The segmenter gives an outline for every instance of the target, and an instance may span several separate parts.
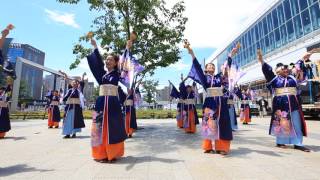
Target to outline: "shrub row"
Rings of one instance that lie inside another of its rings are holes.
[[[137,110],[136,114],[138,119],[158,119],[175,118],[176,116],[176,110]],[[45,115],[43,111],[38,111],[40,112],[15,112],[10,114],[10,119],[46,119],[48,118],[48,114],[46,113]],[[83,113],[85,119],[92,119],[92,111],[88,110],[84,110]],[[199,118],[203,117],[202,116],[201,111],[199,110],[197,110]],[[61,117],[63,117],[63,112],[61,112]]]

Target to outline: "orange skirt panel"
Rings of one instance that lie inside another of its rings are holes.
[[[251,122],[250,115],[249,117],[250,113],[249,108],[246,108],[240,112],[242,113],[240,120],[242,121],[240,122],[247,122],[245,123]]]
[[[50,127],[54,126],[54,123],[52,119],[53,118],[53,114],[51,108],[49,108],[48,111],[48,126]]]
[[[215,150],[218,151],[224,151],[228,153],[230,150],[231,141],[225,140],[215,140]],[[203,150],[208,151],[206,150],[211,150],[213,149],[212,142],[212,141],[208,139],[204,139],[202,143],[202,146]]]
[[[116,159],[122,157],[124,154],[124,141],[116,144],[108,144],[108,120],[108,116],[106,112],[108,112],[108,110],[107,105],[104,110],[105,110],[104,117],[103,129],[102,138],[102,144],[98,146],[92,147],[92,155],[94,159],[99,160],[107,159],[110,160]],[[94,128],[94,124],[93,127],[91,128]]]
[[[183,128],[183,120],[181,119],[177,121],[177,127],[182,128]]]
[[[230,151],[230,147],[231,141],[227,140],[215,140],[215,150],[219,151],[223,151],[228,153]]]
[[[0,138],[4,138],[6,134],[6,132],[0,132]]]
[[[212,145],[212,141],[208,139],[204,139],[202,143],[202,146],[203,150],[207,151],[208,150],[212,150],[213,149]]]
[[[135,130],[133,128],[129,128],[128,136],[129,135],[133,135],[133,134]]]
[[[112,144],[107,145],[105,144],[101,144],[100,146],[92,147],[92,154],[93,158],[99,160],[106,159],[111,160],[122,157],[124,154],[124,142],[120,142],[122,143]]]
[[[193,110],[189,110],[188,115],[189,121],[188,119],[189,125],[189,127],[187,128],[185,128],[185,132],[190,133],[194,133],[196,132],[195,117],[194,112]]]
[[[126,118],[125,127],[126,133],[129,134],[130,132],[130,120],[131,116],[130,112],[128,112],[127,111],[126,116],[125,120]]]

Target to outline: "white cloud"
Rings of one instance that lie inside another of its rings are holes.
[[[51,20],[58,23],[73,27],[74,28],[80,28],[80,26],[76,23],[75,18],[75,14],[71,13],[62,12],[54,10],[44,9],[46,10],[44,10],[50,20]]]
[[[187,69],[190,68],[191,65],[187,64],[184,63],[183,60],[179,60],[178,62],[169,66],[169,67],[174,69],[178,71],[182,71]]]
[[[255,15],[260,7],[265,3],[269,3],[274,0],[203,0],[199,1],[191,0],[185,0],[186,10],[185,14],[189,19],[186,25],[185,38],[189,39],[190,42],[193,47],[219,47],[225,43],[243,28],[244,22],[245,21]],[[167,0],[168,5],[172,5],[173,3],[178,1]]]

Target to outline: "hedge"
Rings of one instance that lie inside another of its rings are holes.
[[[142,110],[140,109],[136,111],[137,118],[140,119],[160,119],[175,118],[176,116],[176,110],[152,110],[150,109],[146,110]],[[40,111],[38,112],[15,112],[10,114],[10,119],[46,119],[48,118],[48,114],[43,112],[44,111]],[[86,110],[82,112],[84,113],[83,114],[85,119],[92,119],[92,112],[94,111]],[[201,118],[202,117],[201,110],[198,110],[197,113],[198,113],[198,117]],[[61,117],[63,117],[63,112],[61,112]]]

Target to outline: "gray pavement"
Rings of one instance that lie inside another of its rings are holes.
[[[291,149],[280,149],[275,147],[274,138],[267,133],[269,118],[258,119],[254,117],[252,125],[244,126],[240,125],[240,130],[234,134],[231,153],[225,157],[215,154],[204,154],[201,147],[200,127],[197,134],[186,134],[181,130],[176,128],[175,120],[139,120],[138,124],[145,129],[138,131],[133,138],[126,141],[125,146],[125,156],[114,164],[103,164],[93,161],[91,157],[90,140],[90,131],[91,121],[87,120],[87,126],[77,139],[62,139],[61,129],[47,129],[46,121],[38,120],[12,122],[12,130],[8,133],[7,138],[0,140],[0,179],[52,179],[56,180],[67,179],[150,179],[180,179],[184,180],[195,179],[203,180],[208,179],[281,179],[320,179],[320,121],[307,121],[310,137],[304,139],[305,145],[313,150],[310,154]]]

